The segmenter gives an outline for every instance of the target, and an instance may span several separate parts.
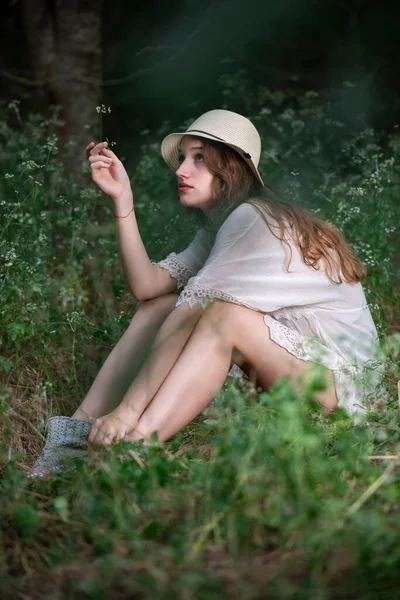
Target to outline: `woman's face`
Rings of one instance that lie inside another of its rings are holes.
[[[203,143],[200,139],[190,136],[184,136],[181,141],[180,150],[180,166],[176,172],[178,179],[178,191],[181,203],[189,207],[200,208],[207,215],[215,202],[213,198],[212,185],[214,177],[207,167],[205,163],[203,152],[204,147]]]

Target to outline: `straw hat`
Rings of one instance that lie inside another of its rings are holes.
[[[206,112],[193,122],[184,133],[171,133],[164,138],[161,145],[161,153],[168,166],[175,171],[180,167],[179,155],[179,148],[181,140],[184,135],[192,135],[196,137],[210,139],[225,144],[235,150],[249,166],[259,182],[264,186],[258,167],[261,151],[261,139],[257,130],[251,121],[241,115],[231,111],[219,109]]]

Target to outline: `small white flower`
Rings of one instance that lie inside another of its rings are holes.
[[[35,161],[31,160],[26,161],[22,162],[21,166],[26,168],[28,171],[32,171],[36,169],[40,168],[40,164],[39,166]]]
[[[100,105],[102,106],[98,106],[97,105],[96,110],[99,114],[100,112],[104,114],[109,113],[111,113],[111,107],[107,107],[103,104]]]
[[[5,262],[5,266],[8,267],[12,266],[17,258],[17,255],[14,249],[9,249],[4,256]]]

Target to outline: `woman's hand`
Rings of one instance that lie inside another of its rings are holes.
[[[102,142],[96,145],[92,141],[86,148],[86,157],[90,164],[92,179],[101,190],[108,195],[115,201],[132,194],[130,182],[128,175],[122,163],[112,151],[107,148],[107,142]]]
[[[95,420],[92,426],[89,436],[89,443],[102,445],[108,447],[122,440],[135,429],[138,423],[139,417],[138,413],[127,406],[120,405],[116,410],[106,415]]]

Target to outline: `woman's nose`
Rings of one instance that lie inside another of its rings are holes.
[[[186,160],[184,160],[180,165],[176,172],[177,177],[182,176],[186,176],[188,173],[188,165]]]

